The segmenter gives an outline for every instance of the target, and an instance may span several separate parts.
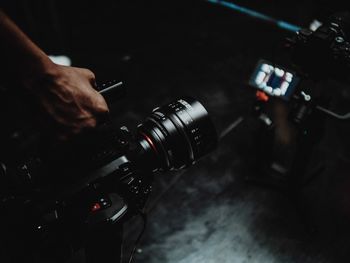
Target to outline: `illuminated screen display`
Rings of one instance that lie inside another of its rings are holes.
[[[298,82],[299,82],[299,78],[291,71],[287,70],[284,68],[275,65],[265,60],[260,60],[249,82],[250,85],[266,93],[271,96],[279,97],[283,99],[288,100],[293,93]]]

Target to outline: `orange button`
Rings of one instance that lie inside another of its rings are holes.
[[[260,101],[262,101],[267,102],[269,99],[268,95],[264,92],[260,91],[257,91],[256,94],[257,99]]]

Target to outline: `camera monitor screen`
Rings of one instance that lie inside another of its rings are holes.
[[[283,98],[281,99],[289,100],[294,91],[299,79],[293,72],[288,70],[284,68],[273,64],[265,60],[260,60],[257,65],[256,69],[250,79],[249,84],[254,87],[266,93],[271,96],[278,97]]]

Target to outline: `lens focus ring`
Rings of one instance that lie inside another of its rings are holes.
[[[174,168],[178,169],[191,164],[201,157],[215,148],[217,143],[217,137],[215,129],[204,107],[197,101],[191,98],[181,99],[162,107],[155,109],[147,120],[138,127],[141,135],[147,137],[155,146],[157,150],[157,154],[161,164],[161,168],[166,169],[170,169]]]

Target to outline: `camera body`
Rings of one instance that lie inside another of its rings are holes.
[[[37,144],[36,150],[29,153],[22,160],[11,163],[1,162],[1,195],[2,223],[12,229],[10,235],[14,242],[20,240],[27,249],[33,244],[37,249],[37,244],[55,244],[45,246],[45,250],[51,249],[60,250],[56,246],[69,243],[68,247],[83,245],[88,235],[102,228],[118,226],[137,214],[141,213],[150,194],[155,173],[188,167],[201,157],[212,151],[216,147],[217,137],[215,129],[204,106],[193,98],[184,98],[155,109],[147,119],[139,125],[136,132],[132,133],[125,127],[115,127],[109,122],[105,122],[97,128],[73,138],[67,143],[51,142],[42,138]]]
[[[325,88],[323,84],[328,79],[334,79],[345,82],[349,82],[348,73],[350,70],[350,44],[349,40],[350,30],[350,13],[344,12],[332,15],[327,21],[314,31],[306,28],[300,30],[286,40],[284,53],[279,55],[281,58],[276,61],[270,62],[266,60],[260,60],[257,65],[255,70],[250,79],[249,85],[258,89],[257,98],[260,101],[267,102],[268,98],[280,98],[287,102],[293,109],[291,116],[291,120],[298,124],[303,122],[305,118],[313,111],[310,108],[319,110],[328,115],[342,120],[343,116],[323,108],[328,106],[329,99],[335,91],[333,89]]]
[[[323,136],[326,117],[330,117],[339,120],[348,120],[350,115],[333,112],[328,108],[331,97],[335,92],[334,88],[325,87],[326,80],[331,79],[342,81],[349,81],[348,74],[350,67],[350,45],[349,41],[350,29],[350,13],[339,13],[332,16],[322,25],[314,31],[307,29],[301,29],[286,41],[284,51],[280,56],[277,63],[264,60],[259,61],[249,81],[249,85],[257,89],[255,105],[253,109],[261,127],[257,136],[258,153],[256,159],[257,165],[266,176],[261,181],[265,183],[289,188],[294,192],[301,188],[307,179],[310,159],[314,149]]]
[[[304,28],[297,32],[292,38],[288,39],[287,46],[291,48],[291,59],[298,70],[304,75],[308,76],[316,81],[320,81],[326,78],[331,77],[341,80],[346,80],[346,75],[350,68],[350,45],[349,41],[350,29],[350,14],[347,12],[333,14],[323,25],[314,31]]]
[[[8,234],[1,237],[7,240],[14,254],[18,250],[22,252],[15,256],[14,262],[20,262],[23,254],[29,258],[44,257],[62,262],[69,258],[82,248],[93,242],[105,243],[103,239],[96,240],[96,233],[103,229],[111,229],[107,232],[112,232],[114,228],[122,229],[123,224],[132,217],[141,212],[152,189],[154,171],[147,164],[143,164],[142,149],[131,133],[126,127],[117,128],[109,127],[105,124],[96,131],[85,138],[78,138],[66,145],[57,145],[45,148],[52,153],[43,152],[39,155],[32,156],[15,167],[6,166],[6,185],[7,195],[3,196],[1,204],[2,213],[1,224],[10,230]],[[116,249],[122,244],[122,230],[111,237]],[[107,249],[103,249],[102,253],[111,253]]]

